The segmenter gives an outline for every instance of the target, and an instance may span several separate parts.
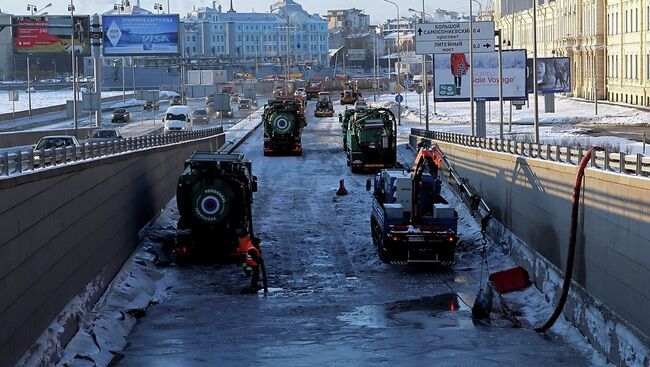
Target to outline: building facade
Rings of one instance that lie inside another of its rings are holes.
[[[572,95],[581,98],[606,100],[650,107],[650,2],[646,0],[557,0],[538,4],[537,12],[537,43],[538,57],[568,56],[571,60]],[[530,58],[532,53],[532,9],[529,2],[517,0],[501,0],[496,2],[495,11],[496,28],[501,29],[506,48],[526,48]]]
[[[352,8],[353,9],[333,10],[328,10],[328,14],[325,16],[328,26],[328,31],[331,33],[336,33],[340,32],[347,33],[363,31],[367,31],[370,25],[370,16],[363,13],[363,10]]]

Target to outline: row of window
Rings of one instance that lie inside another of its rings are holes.
[[[623,74],[624,79],[632,79],[636,80],[641,79],[639,66],[640,60],[640,55],[624,55]],[[608,55],[607,61],[608,63],[607,72],[607,76],[613,78],[619,78],[619,55]],[[650,81],[650,54],[645,54],[645,79]]]
[[[277,27],[277,25],[243,25],[239,24],[235,26],[237,30],[253,30],[257,31],[262,30],[269,30],[273,29]],[[322,22],[318,22],[321,24],[304,24],[300,25],[304,31],[306,28],[310,31],[319,31],[317,30],[325,31],[327,26]],[[219,29],[223,31],[224,27],[223,23],[218,25],[213,25],[213,29],[215,30]],[[215,15],[211,19],[212,23],[218,23],[219,21]],[[281,24],[284,22],[273,22],[277,24]]]
[[[625,33],[634,32],[640,32],[640,23],[639,8],[631,9],[625,10],[622,29],[619,26],[619,12],[612,12],[607,14],[607,35],[619,34],[622,30]],[[650,4],[646,9],[645,30],[650,30]]]

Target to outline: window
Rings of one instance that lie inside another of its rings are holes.
[[[639,55],[635,55],[635,79],[639,80],[639,68],[638,70],[639,64]]]
[[[625,78],[628,78],[629,73],[628,68],[628,55],[625,55]]]

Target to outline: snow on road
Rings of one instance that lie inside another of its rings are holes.
[[[262,130],[256,131],[238,150],[252,160],[254,173],[259,179],[259,192],[255,195],[254,216],[257,236],[261,238],[271,288],[268,295],[241,294],[240,289],[248,283],[238,266],[198,265],[185,268],[164,265],[157,270],[162,274],[157,287],[146,286],[150,293],[161,289],[165,290],[139,319],[131,336],[116,336],[107,348],[113,351],[126,344],[117,366],[177,365],[182,366],[318,366],[347,365],[380,366],[456,365],[505,366],[566,366],[603,365],[603,361],[571,327],[561,328],[562,333],[543,337],[528,328],[515,329],[496,312],[490,324],[472,322],[470,308],[480,283],[480,227],[450,190],[445,186],[444,195],[460,212],[461,249],[457,264],[450,270],[436,271],[384,264],[378,259],[370,237],[369,216],[371,197],[365,190],[366,175],[351,175],[342,151],[339,125],[336,118],[310,119],[303,138],[304,155],[300,157],[264,157],[262,153]],[[165,260],[161,244],[173,239],[177,213],[173,200],[158,221],[142,233],[145,249]],[[511,299],[533,307],[522,308],[525,320],[543,320],[552,309],[537,290],[529,289]],[[91,360],[101,366],[105,354],[87,352],[95,349],[85,333],[67,352],[71,366],[85,365]],[[488,243],[490,272],[513,266],[512,262],[496,244]],[[338,198],[335,193],[340,178],[344,178],[350,195]],[[401,145],[400,160],[409,163],[415,154]]]

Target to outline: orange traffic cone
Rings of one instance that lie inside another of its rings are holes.
[[[343,196],[348,195],[348,191],[345,187],[344,183],[344,179],[341,179],[339,188],[336,193],[337,196]]]

